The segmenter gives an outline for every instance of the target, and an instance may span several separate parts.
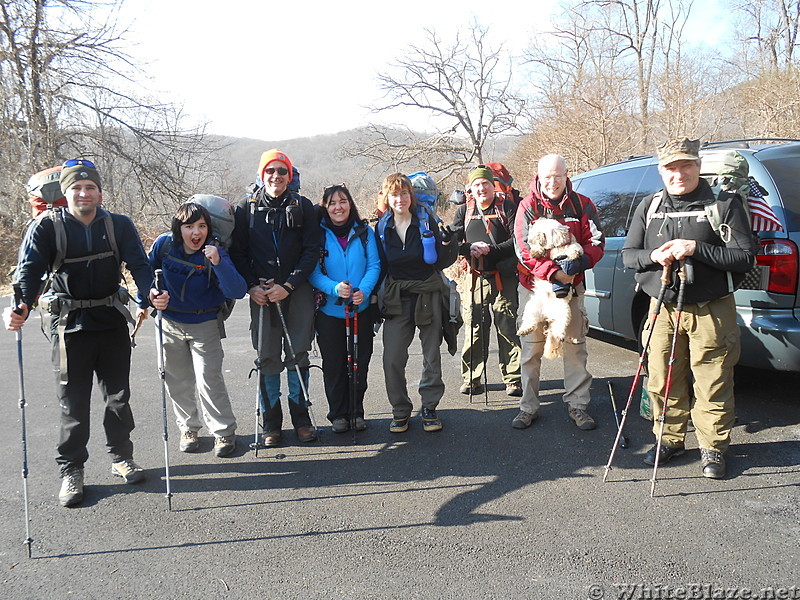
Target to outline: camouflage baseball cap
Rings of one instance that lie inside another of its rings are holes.
[[[667,140],[657,148],[658,162],[659,166],[664,166],[680,160],[700,160],[699,153],[700,139],[691,140],[685,137],[683,138],[676,138]]]

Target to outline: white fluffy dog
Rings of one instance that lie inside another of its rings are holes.
[[[564,297],[557,297],[551,282],[535,277],[532,294],[524,307],[519,323],[518,336],[525,336],[544,323],[546,337],[544,356],[551,359],[562,356],[566,330],[570,320],[569,300],[574,294],[574,288],[570,287]],[[536,258],[547,256],[552,259],[578,259],[583,253],[583,247],[576,242],[568,227],[554,219],[540,218],[532,223],[529,230],[528,241],[531,257]]]

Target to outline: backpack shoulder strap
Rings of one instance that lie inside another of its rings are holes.
[[[574,190],[571,190],[569,196],[570,201],[576,218],[580,220],[583,215],[583,211],[582,204],[578,195]]]
[[[50,270],[54,273],[60,269],[64,262],[67,250],[67,243],[66,230],[64,220],[63,208],[59,207],[54,207],[42,215],[52,220],[54,226],[56,247],[56,256]]]
[[[386,227],[390,214],[390,213],[387,209],[381,216],[378,220],[376,227],[376,232],[381,243],[385,251],[386,244],[385,241],[385,231]]]
[[[500,219],[502,224],[505,229],[510,231],[509,228],[508,218],[504,207],[504,203],[506,198],[504,194],[501,196],[496,194],[495,205],[495,209]]]
[[[474,217],[476,210],[476,203],[473,197],[469,195],[466,202],[466,207],[464,219],[464,227]]]
[[[725,239],[721,232],[722,220],[720,206],[719,202],[716,200],[704,208],[705,215],[714,232],[721,237],[723,237],[723,241],[730,241]]]
[[[652,197],[647,209],[645,219],[647,227],[654,217],[660,206],[663,198],[663,190],[659,190]]]
[[[118,246],[116,242],[115,233],[112,216],[111,213],[107,213],[104,218],[105,222],[107,237],[109,244],[118,264],[121,262],[121,257]]]
[[[174,243],[172,233],[168,233],[170,234],[166,235],[164,241],[160,246],[158,254],[159,259],[163,262],[164,258],[168,255],[172,248]]]

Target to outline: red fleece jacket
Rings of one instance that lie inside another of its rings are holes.
[[[541,194],[538,175],[530,182],[530,192],[520,203],[517,210],[514,228],[515,248],[522,267],[519,274],[520,283],[528,289],[532,289],[534,277],[550,282],[560,267],[548,257],[536,258],[531,257],[528,242],[528,232],[531,223],[538,218],[553,218],[566,225],[582,247],[589,260],[590,269],[603,257],[605,240],[600,228],[596,207],[589,198],[573,191],[571,181],[567,179],[565,194],[559,202],[552,201]],[[573,284],[577,285],[585,279],[582,272],[575,277]]]

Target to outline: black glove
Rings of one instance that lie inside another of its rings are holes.
[[[440,223],[439,227],[441,235],[441,239],[443,243],[447,243],[452,239],[456,232],[449,226],[443,226]]]
[[[557,258],[554,261],[565,274],[572,276],[583,272],[589,268],[589,260],[586,255],[582,255],[576,259],[569,259],[565,258],[561,259]]]
[[[553,292],[557,298],[564,298],[568,296],[573,288],[572,284],[566,283],[568,284],[561,283],[557,281],[551,281]]]

